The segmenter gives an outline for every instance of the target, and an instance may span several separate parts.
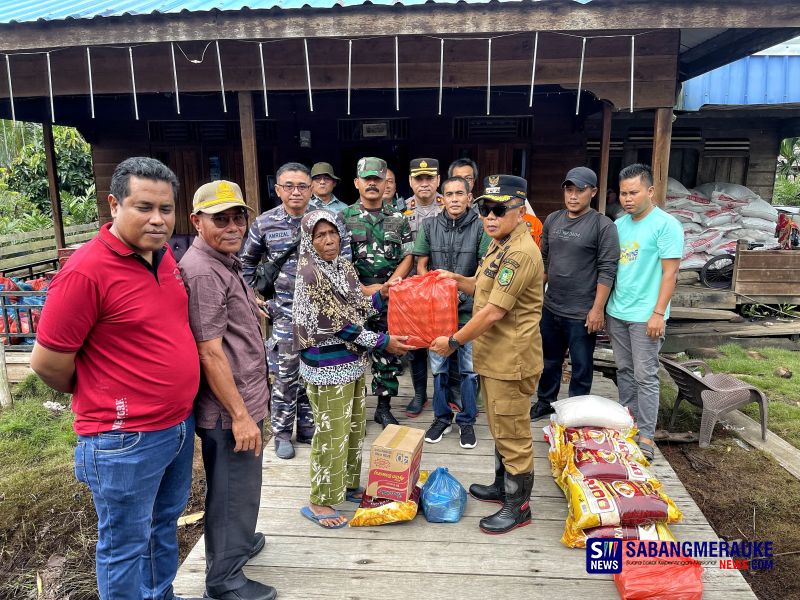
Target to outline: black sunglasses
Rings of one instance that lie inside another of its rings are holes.
[[[487,217],[491,212],[498,218],[503,218],[509,210],[522,207],[525,203],[518,203],[510,204],[500,203],[489,205],[483,201],[478,202],[478,212],[483,217]]]

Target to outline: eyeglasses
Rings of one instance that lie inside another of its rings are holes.
[[[237,226],[240,227],[247,225],[248,217],[247,213],[242,212],[234,215],[215,214],[208,215],[216,227],[222,229],[228,226],[231,221]]]
[[[326,231],[312,235],[312,241],[320,241],[329,238],[336,239],[340,237],[339,231]]]
[[[487,217],[491,212],[498,218],[502,218],[506,215],[508,210],[522,207],[524,203],[516,203],[512,205],[506,204],[495,204],[489,205],[482,201],[478,203],[478,208],[479,214],[483,217]]]
[[[303,183],[298,184],[288,183],[283,184],[275,184],[281,188],[288,193],[292,192],[296,189],[302,193],[310,189],[310,185]]]

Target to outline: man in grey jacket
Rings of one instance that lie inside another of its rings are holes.
[[[569,171],[562,185],[565,208],[549,215],[544,223],[541,241],[541,250],[544,263],[546,288],[540,328],[543,345],[544,370],[539,381],[537,393],[538,401],[531,407],[531,419],[537,419],[554,412],[551,403],[556,400],[559,392],[565,354],[568,349],[572,366],[569,396],[590,394],[593,376],[593,356],[597,332],[603,329],[605,305],[614,282],[620,253],[617,232],[612,221],[589,206],[597,191],[597,177],[593,171],[585,167],[578,167]]]

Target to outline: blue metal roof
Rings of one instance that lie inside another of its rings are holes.
[[[53,21],[71,19],[88,19],[96,17],[110,17],[128,15],[165,14],[176,14],[182,12],[235,11],[247,8],[252,10],[318,8],[323,9],[369,4],[376,5],[419,5],[427,3],[450,4],[461,2],[476,4],[487,4],[490,0],[0,0],[0,23],[21,23],[42,20]],[[582,4],[588,4],[592,0],[572,0]]]
[[[739,60],[684,82],[683,99],[683,110],[697,110],[704,105],[748,105],[800,103],[800,56],[774,56],[754,55]]]

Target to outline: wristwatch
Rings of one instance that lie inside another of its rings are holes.
[[[449,347],[453,350],[457,350],[463,345],[457,341],[454,337],[455,336],[450,336],[448,339],[448,343]]]

